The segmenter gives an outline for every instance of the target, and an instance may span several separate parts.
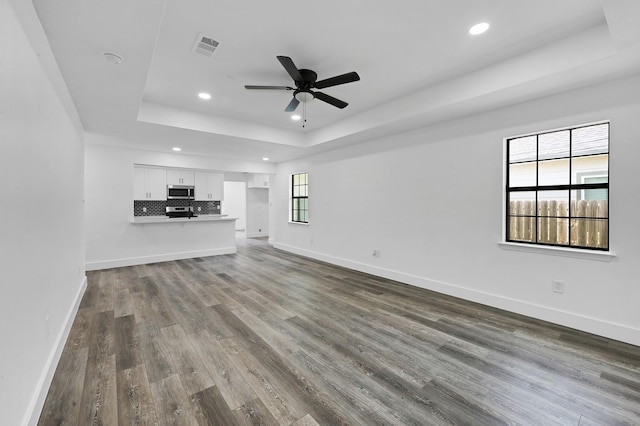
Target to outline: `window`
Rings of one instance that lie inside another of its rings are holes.
[[[609,122],[581,126],[507,139],[506,192],[506,241],[514,242],[604,250],[609,249],[609,216],[608,212],[609,190]]]
[[[291,192],[292,196],[291,201],[291,222],[308,223],[308,174],[306,171],[305,173],[292,174],[291,187]]]

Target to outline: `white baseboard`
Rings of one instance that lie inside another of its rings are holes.
[[[473,289],[384,268],[303,249],[285,244],[269,241],[275,248],[358,271],[393,280],[471,301],[575,329],[634,345],[640,346],[640,329],[596,318],[552,308],[498,295],[484,292]]]
[[[58,334],[55,344],[45,366],[45,368],[38,383],[30,404],[23,420],[23,425],[37,425],[51,383],[62,353],[75,318],[81,301],[87,287],[87,278],[85,275],[82,280],[74,301],[68,313],[63,326]]]
[[[246,238],[251,238],[268,237],[269,235],[269,234],[264,232],[250,233],[247,232],[246,234]]]
[[[86,270],[89,271],[113,268],[146,264],[168,261],[211,256],[229,254],[235,254],[237,250],[236,246],[213,249],[195,251],[168,253],[137,257],[88,262],[85,265]]]

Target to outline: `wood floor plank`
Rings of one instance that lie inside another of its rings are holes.
[[[492,426],[507,425],[506,421],[495,416],[484,407],[473,402],[452,388],[436,380],[434,380],[423,387],[421,391],[425,398],[433,403],[441,414],[449,421],[453,424],[471,424],[479,426]]]
[[[169,304],[178,324],[182,326],[186,333],[196,333],[210,329],[212,325],[208,309],[200,300],[186,285],[182,285],[178,276],[173,273],[169,265],[163,265],[161,271],[159,285],[164,299]]]
[[[98,284],[100,277],[101,273],[108,273],[101,271],[87,271],[87,287],[79,305],[79,309],[90,308],[95,308],[98,298]]]
[[[98,312],[109,311],[113,311],[114,301],[114,288],[113,283],[114,283],[117,272],[112,273],[103,273],[99,275],[100,278],[98,284],[98,292],[96,305],[96,309]]]
[[[585,333],[274,249],[263,239],[238,239],[238,253],[87,272],[88,283],[45,402],[39,424],[188,424],[237,425],[274,424],[304,426],[317,425],[550,425],[640,425],[640,347]]]
[[[198,410],[184,389],[178,375],[173,375],[150,384],[151,391],[155,405],[157,420],[159,425],[173,426],[178,425],[183,426],[197,426],[201,417]]]
[[[38,424],[42,426],[47,425],[65,425],[76,424],[78,418],[84,383],[86,367],[88,356],[88,348],[84,347],[76,350],[65,350],[62,355],[56,371],[56,375],[59,379],[53,382],[45,401],[40,420]]]
[[[233,314],[249,328],[259,335],[264,342],[274,349],[277,353],[284,357],[288,356],[299,351],[300,347],[295,344],[291,339],[281,333],[278,327],[282,322],[278,319],[271,323],[267,323],[246,309],[233,310]],[[232,332],[228,337],[234,336]]]
[[[137,288],[141,291],[131,293],[133,301],[134,312],[137,322],[148,321],[155,323],[160,328],[176,324],[177,320],[171,307],[170,302],[166,298],[158,283],[159,279],[153,280],[157,277],[147,277],[137,281]]]
[[[242,425],[263,426],[277,426],[284,423],[278,423],[264,405],[260,399],[255,399],[246,403],[242,406],[234,410],[233,413],[238,420],[238,424]]]
[[[93,339],[92,343],[89,347],[82,397],[80,407],[78,424],[115,424],[117,420],[116,364],[116,359],[114,349],[114,320],[113,311],[103,311],[95,314],[92,319],[91,332]]]
[[[292,356],[292,364],[296,366],[299,371],[304,372],[305,380],[309,381],[309,385],[306,393],[313,395],[314,410],[309,414],[321,424],[352,424],[356,425],[381,424],[401,424],[387,414],[382,406],[378,405],[366,396],[368,390],[356,386],[352,387],[345,384],[344,378],[332,371],[325,362],[319,362],[304,351]],[[437,426],[441,424],[433,421],[432,423],[423,423]],[[333,381],[338,378],[338,382]]]
[[[311,415],[308,414],[303,417],[292,424],[292,426],[320,426]]]
[[[297,403],[301,405],[296,409],[297,412],[310,412],[317,418],[322,419],[327,423],[342,423],[342,417],[332,409],[327,409],[326,395],[320,394],[313,386],[309,386],[308,383],[298,370],[292,366],[285,363],[276,350],[272,348],[256,333],[237,320],[231,312],[220,306],[215,308],[222,313],[221,317],[234,329],[235,340],[242,342],[242,346],[248,348],[256,362],[252,362],[253,368],[251,373],[255,373],[265,369],[271,373],[273,378],[281,383],[286,391],[294,392],[304,398],[298,398]],[[235,350],[241,350],[237,344]],[[264,382],[261,377],[259,383]]]
[[[199,270],[192,274],[185,273],[183,269],[176,266],[172,265],[171,270],[185,285],[204,305],[208,307],[220,304],[220,301],[209,291],[202,286],[199,282],[206,282],[207,278],[199,274]]]
[[[148,321],[139,323],[139,333],[141,340],[141,347],[144,359],[148,380],[152,383],[170,376],[176,374],[167,346],[158,327],[155,323]]]
[[[290,424],[302,416],[306,413],[305,409],[297,404],[293,404],[288,401],[296,401],[290,394],[291,389],[287,389],[284,384],[280,383],[270,370],[263,367],[245,347],[232,338],[219,340],[220,345],[236,368],[256,394],[273,418],[280,424]]]
[[[195,350],[202,360],[216,384],[220,392],[224,397],[227,403],[232,410],[241,406],[251,400],[257,398],[255,393],[240,374],[224,352],[214,337],[205,331],[199,333],[189,334],[188,337]]]
[[[255,291],[249,290],[244,292],[247,297],[262,306],[267,310],[279,317],[281,319],[285,320],[294,316],[296,316],[281,305],[273,302]]]
[[[136,273],[138,275],[126,284],[131,294],[138,293],[145,293],[143,292],[151,293],[146,289],[153,285],[152,282],[151,273],[145,273],[144,275],[140,275],[141,273],[139,268],[146,267],[146,270],[151,270],[149,265],[137,265],[132,267]],[[151,296],[151,294],[148,295]]]
[[[116,367],[118,371],[131,368],[144,362],[143,357],[140,338],[133,314],[128,316],[120,317],[114,319],[115,339]]]
[[[218,340],[234,336],[233,330],[226,324],[217,308],[220,305],[216,305],[208,308],[208,315],[211,319],[211,324],[207,331],[217,340]]]
[[[78,424],[90,425],[91,424],[102,424],[106,425],[117,424],[118,414],[116,380],[116,360],[114,354],[96,359],[90,356],[85,375],[85,380],[83,386],[83,393],[78,416],[79,418]]]
[[[151,390],[146,373],[145,366],[141,364],[128,369],[117,371],[117,378],[118,416],[118,425],[152,425],[157,424],[157,417],[154,402],[151,394]]]
[[[132,300],[128,288],[123,288],[115,291],[114,296],[114,317],[122,317],[132,315],[134,314]]]
[[[176,370],[180,377],[183,385],[188,394],[194,394],[215,385],[214,381],[198,355],[197,354],[183,330],[179,325],[169,327],[165,327],[161,331],[163,338]]]
[[[95,312],[95,309],[90,307],[86,307],[78,309],[78,310],[65,345],[65,350],[73,351],[82,348],[87,348],[90,344],[92,338],[91,331],[91,319]]]
[[[212,386],[193,395],[193,400],[199,407],[209,425],[215,425],[236,426],[242,424],[237,418],[227,404],[224,398],[216,386]]]

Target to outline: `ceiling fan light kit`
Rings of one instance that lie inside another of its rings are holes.
[[[286,112],[294,112],[300,103],[305,104],[314,99],[317,99],[341,109],[346,107],[348,103],[321,92],[310,90],[313,89],[322,89],[352,82],[359,81],[361,77],[355,72],[351,72],[319,81],[317,81],[317,72],[307,69],[298,69],[291,58],[286,56],[277,56],[278,60],[294,81],[295,87],[283,86],[245,85],[245,89],[256,90],[289,90],[294,92],[292,99],[285,109]]]
[[[300,102],[306,103],[307,102],[315,98],[314,94],[310,91],[304,91],[296,90],[294,93],[294,97]]]

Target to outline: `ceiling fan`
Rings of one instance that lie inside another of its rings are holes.
[[[283,86],[245,85],[245,89],[276,90],[290,90],[294,91],[293,98],[285,109],[286,112],[293,112],[298,106],[300,102],[305,103],[315,98],[341,109],[346,107],[348,103],[321,92],[310,90],[313,89],[321,89],[352,82],[360,80],[359,75],[355,72],[351,72],[326,79],[317,81],[317,73],[308,69],[298,69],[291,58],[286,56],[277,56],[278,60],[293,79],[296,87]]]

